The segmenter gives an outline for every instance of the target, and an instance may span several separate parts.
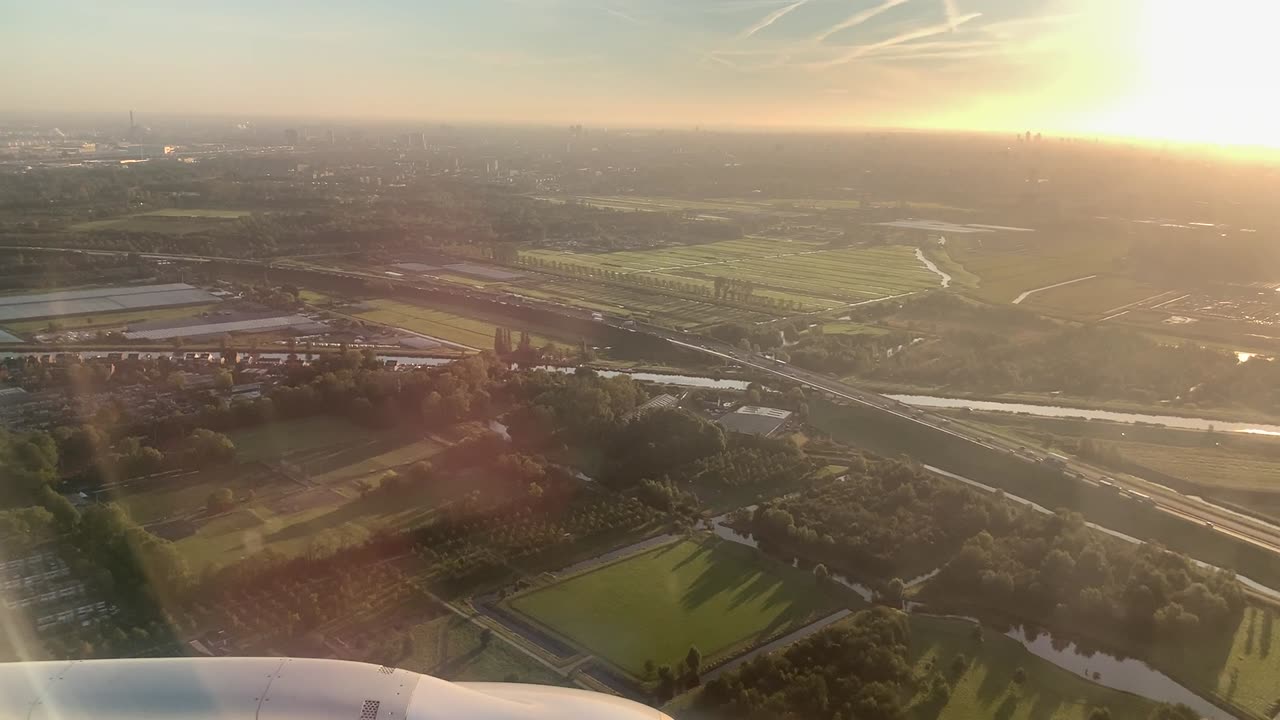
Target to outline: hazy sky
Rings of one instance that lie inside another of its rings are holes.
[[[1271,35],[1280,22],[1277,0],[650,0],[366,0],[362,2],[288,1],[0,0],[0,110],[138,110],[144,112],[418,118],[429,120],[740,127],[896,126],[1098,131],[1155,136],[1280,144],[1280,114],[1271,75],[1280,63]]]

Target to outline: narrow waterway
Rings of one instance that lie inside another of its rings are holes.
[[[1025,647],[1033,654],[1063,669],[1084,677],[1106,687],[1127,692],[1161,702],[1186,704],[1201,716],[1213,720],[1235,720],[1235,716],[1218,707],[1144,662],[1133,658],[1122,659],[1104,652],[1083,653],[1074,642],[1058,648],[1050,634],[1040,633],[1029,639],[1027,631],[1021,627],[1015,627],[1004,634]]]
[[[952,278],[950,275],[938,268],[936,264],[934,263],[924,255],[921,249],[917,248],[915,252],[917,259],[930,271],[936,274],[940,277],[940,287],[947,288],[951,285]]]
[[[1203,418],[1096,410],[1059,406],[918,395],[887,395],[892,399],[915,407],[964,409],[1021,414],[1043,417],[1100,420],[1120,423],[1160,425],[1171,428],[1204,431],[1211,430],[1225,432],[1280,436],[1280,425],[1214,420]]]

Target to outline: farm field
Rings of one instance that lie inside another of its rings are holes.
[[[451,613],[414,626],[408,631],[413,640],[414,653],[396,663],[397,667],[454,681],[491,682],[502,681],[512,676],[519,682],[558,685],[564,683],[560,677],[524,654],[510,647],[507,642],[495,638],[486,647],[480,639],[481,630],[471,623]]]
[[[69,229],[76,231],[113,230],[183,234],[204,231],[219,227],[229,222],[252,215],[250,210],[190,209],[171,208],[74,224]]]
[[[1016,641],[988,628],[983,628],[983,642],[979,645],[972,636],[974,624],[966,620],[912,615],[910,619],[910,661],[919,673],[929,662],[946,676],[955,657],[963,655],[969,665],[955,683],[948,701],[941,709],[927,704],[923,697],[913,698],[910,715],[919,720],[969,720],[973,718],[999,718],[1007,720],[1086,720],[1092,707],[1109,707],[1112,718],[1146,718],[1155,704],[1142,698],[1098,685],[1035,656]],[[1025,669],[1027,680],[1020,686],[1011,681],[1018,667]]]
[[[133,323],[161,320],[172,320],[198,316],[202,313],[216,309],[216,304],[190,306],[145,308],[125,311],[61,317],[53,320],[61,330],[91,331],[117,329]],[[18,334],[30,334],[46,332],[51,321],[49,318],[13,321],[3,325],[4,328]]]
[[[377,309],[358,313],[356,317],[379,323],[390,325],[480,350],[492,349],[496,327],[509,327],[518,340],[520,328],[507,324],[500,325],[481,318],[464,316],[448,311],[420,306],[393,300],[377,299],[364,302]],[[568,347],[564,341],[557,342],[543,335],[530,333],[532,342],[540,348],[548,343]]]
[[[682,329],[690,329],[705,325],[726,322],[752,323],[769,319],[770,315],[742,308],[724,306],[662,294],[660,290],[633,289],[583,280],[578,282],[568,281],[550,281],[535,285],[511,286],[512,292],[571,305],[589,310],[643,320],[650,319]]]
[[[446,446],[443,442],[370,431],[334,417],[318,417],[275,424],[234,433],[238,464],[168,479],[163,486],[132,485],[111,498],[123,505],[138,522],[151,523],[167,518],[171,521],[151,528],[158,534],[172,540],[194,570],[230,562],[267,547],[286,555],[295,555],[316,547],[333,548],[361,541],[379,529],[403,529],[419,523],[430,514],[442,499],[428,492],[417,498],[386,498],[378,495],[362,496],[358,482],[374,482],[388,470],[432,457]],[[238,502],[232,511],[209,519],[203,512],[208,495],[221,488],[231,489]],[[267,461],[281,461],[280,465],[263,464]]]
[[[537,199],[561,204],[570,201],[601,208],[630,211],[695,212],[738,212],[756,214],[772,211],[772,207],[768,202],[725,199],[702,200],[655,197],[625,196],[574,196],[572,197],[541,197]]]
[[[834,611],[838,604],[818,588],[811,573],[762,558],[751,548],[714,538],[676,542],[511,598],[509,606],[632,674],[641,676],[646,659],[659,664],[678,664],[693,643],[709,661],[735,649],[751,645]]]
[[[1123,312],[1127,306],[1149,299],[1156,303],[1165,291],[1161,289],[1123,277],[1100,275],[1092,279],[1042,291],[1027,297],[1023,304],[1032,309],[1050,314],[1067,316],[1085,319],[1099,319]]]
[[[859,301],[938,287],[938,278],[916,259],[913,248],[902,246],[832,249],[816,243],[775,241],[762,238],[745,238],[738,240],[652,250],[605,253],[574,253],[535,251],[522,255],[527,261],[578,265],[621,274],[648,273],[682,282],[692,279],[711,284],[717,277],[750,281],[756,284],[760,294],[781,290],[783,300],[797,294],[802,304],[831,307],[834,301]]]

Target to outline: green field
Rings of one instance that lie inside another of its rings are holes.
[[[445,447],[437,441],[363,429],[337,417],[323,416],[266,425],[233,433],[238,450],[238,464],[166,479],[163,485],[132,485],[114,496],[142,524],[168,518],[177,522],[152,528],[164,537],[171,537],[194,570],[225,564],[267,547],[291,556],[317,548],[332,548],[360,542],[379,529],[404,529],[421,523],[442,500],[433,489],[413,498],[362,495],[358,482],[375,483],[385,471],[430,458]],[[240,501],[233,511],[208,520],[202,511],[210,492],[229,487]]]
[[[1193,689],[1201,689],[1213,693],[1258,715],[1269,715],[1280,700],[1280,621],[1280,609],[1249,605],[1234,634],[1224,636],[1219,642],[1198,644],[1194,649],[1178,644],[1154,648],[1150,660],[1153,666],[1170,673]]]
[[[826,322],[820,327],[824,335],[880,335],[887,334],[891,331],[881,327],[859,323],[844,321],[837,321],[833,322]]]
[[[398,661],[397,667],[455,681],[502,681],[513,674],[521,682],[555,685],[564,684],[561,677],[496,636],[487,647],[481,642],[481,629],[451,613],[415,626],[408,631],[413,639],[413,654]]]
[[[243,210],[197,209],[171,208],[104,219],[82,222],[70,226],[70,230],[84,232],[98,230],[111,230],[181,234],[205,231],[225,226],[229,222],[252,215],[252,211]]]
[[[665,294],[659,289],[632,288],[583,280],[579,281],[551,281],[528,285],[510,286],[512,292],[537,298],[555,301],[594,311],[660,323],[682,329],[690,329],[710,324],[726,322],[753,323],[770,319],[765,313],[737,307],[729,307]]]
[[[378,437],[378,433],[330,415],[320,415],[300,419],[266,424],[227,433],[237,449],[237,460],[242,463],[278,459],[283,455],[305,449],[371,441]]]
[[[841,301],[858,301],[939,287],[938,277],[924,268],[914,255],[914,248],[903,246],[831,249],[822,244],[802,241],[781,241],[749,236],[738,240],[647,250],[600,253],[571,253],[542,250],[523,254],[522,258],[535,265],[539,262],[590,267],[624,274],[646,273],[668,281],[712,283],[716,277],[738,279],[755,283],[761,296],[774,291],[780,299],[795,299],[811,308],[831,307]]]
[[[1126,252],[1126,244],[1089,236],[1065,236],[1054,233],[977,233],[949,237],[946,249],[952,259],[978,278],[978,287],[968,291],[978,298],[995,303],[1009,303],[1022,292],[1082,277],[1110,272],[1116,259]]]
[[[11,321],[4,324],[4,328],[18,334],[29,334],[46,332],[50,323],[55,323],[60,329],[69,331],[100,330],[104,331],[123,328],[127,325],[149,321],[178,319],[197,316],[201,313],[215,309],[217,305],[191,305],[179,307],[164,307],[53,318]]]
[[[697,646],[708,660],[759,642],[829,613],[838,603],[817,587],[812,574],[763,557],[751,548],[714,538],[701,541],[680,541],[511,598],[509,606],[637,677],[642,674],[645,661],[651,659],[657,664],[678,663],[691,644]]]
[[[480,350],[492,349],[496,327],[512,328],[514,340],[518,340],[520,328],[513,322],[501,324],[475,317],[468,317],[444,310],[429,308],[393,300],[377,299],[364,302],[377,309],[358,313],[356,317],[401,328]],[[541,347],[550,342],[556,345],[567,347],[564,341],[557,342],[543,335],[531,333],[531,339],[536,346]]]
[[[1035,293],[1023,301],[1028,307],[1048,314],[1097,319],[1110,316],[1125,310],[1125,306],[1160,296],[1164,290],[1123,277],[1101,275],[1089,280]]]
[[[943,707],[929,706],[920,695],[912,700],[912,716],[920,720],[973,720],[977,718],[999,718],[1003,720],[1086,720],[1091,707],[1109,707],[1112,718],[1141,720],[1151,712],[1154,704],[1142,698],[1103,687],[1035,656],[1016,641],[988,628],[983,628],[983,643],[977,643],[972,635],[974,625],[966,620],[912,615],[909,620],[911,637],[911,661],[919,674],[929,661],[946,676],[956,656],[964,655],[969,665],[954,686],[949,699]],[[1017,667],[1025,669],[1027,681],[1020,686],[1011,681]]]

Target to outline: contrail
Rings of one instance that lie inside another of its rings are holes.
[[[904,3],[909,0],[886,0],[880,4],[857,13],[817,35],[814,39],[815,42],[821,42],[831,35],[842,30],[862,24],[882,13]]]
[[[796,2],[778,9],[770,13],[755,24],[740,34],[739,39],[745,39],[749,38],[758,32],[768,27],[781,18],[795,10],[811,0],[797,0]]]
[[[960,16],[955,0],[942,0],[947,22],[953,29],[958,23],[957,21]]]
[[[876,43],[856,47],[846,54],[830,60],[811,63],[807,66],[816,69],[822,69],[850,62],[869,53],[898,45],[904,43],[952,31],[961,25],[981,16],[981,13],[972,13],[959,16],[950,21],[909,31]]]

